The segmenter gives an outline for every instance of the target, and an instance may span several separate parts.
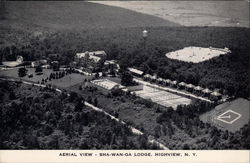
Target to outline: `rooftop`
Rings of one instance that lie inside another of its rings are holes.
[[[99,79],[97,80],[93,80],[92,83],[93,83],[104,88],[108,90],[110,90],[116,87],[121,88],[122,88],[124,87],[119,84],[110,80],[106,79]]]
[[[106,56],[106,53],[103,51],[97,51],[89,52],[87,51],[83,53],[77,53],[76,56],[78,58],[85,58],[88,54],[89,58],[90,59],[91,59],[95,62],[99,62],[100,61],[102,56]]]
[[[128,68],[129,71],[135,73],[139,75],[142,75],[143,73],[144,72],[134,68]]]

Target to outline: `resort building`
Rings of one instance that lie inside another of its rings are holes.
[[[96,70],[101,67],[102,63],[105,61],[107,56],[105,52],[103,51],[97,51],[89,52],[87,51],[83,53],[77,53],[75,57],[75,61],[77,64],[77,65],[81,67],[85,70],[89,72],[92,72]]]
[[[142,77],[143,73],[144,72],[134,68],[128,68],[129,71],[134,75],[140,77]]]

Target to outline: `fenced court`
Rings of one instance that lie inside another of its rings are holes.
[[[188,98],[181,96],[165,91],[158,88],[151,87],[147,85],[144,85],[143,90],[137,91],[135,91],[135,94],[140,97],[145,99],[149,99],[156,103],[166,107],[173,107],[173,109],[176,109],[178,105],[186,105],[190,104],[192,100]]]

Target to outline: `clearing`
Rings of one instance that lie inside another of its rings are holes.
[[[205,61],[221,55],[227,54],[231,52],[228,48],[220,49],[221,48],[216,48],[208,47],[210,48],[194,47],[186,47],[183,49],[167,53],[166,56],[167,57],[171,59],[174,59],[182,61],[187,62],[197,63]]]

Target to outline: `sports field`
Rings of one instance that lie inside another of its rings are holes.
[[[203,122],[212,124],[220,129],[229,131],[234,132],[238,130],[248,123],[250,118],[250,103],[247,99],[239,98],[233,101],[224,103],[215,107],[216,108],[211,111],[210,111],[200,116],[200,118]]]
[[[143,90],[137,91],[135,91],[135,94],[140,97],[146,99],[150,99],[154,102],[163,106],[169,107],[173,107],[173,109],[176,109],[178,105],[186,105],[190,104],[192,100],[188,98],[177,95],[163,90],[145,85],[144,84]]]
[[[227,49],[211,48],[213,47],[208,48],[196,47],[184,47],[186,48],[175,51],[167,53],[166,56],[167,57],[171,59],[174,59],[182,61],[189,62],[197,63],[205,61],[218,56],[226,54],[230,52],[231,51]]]

